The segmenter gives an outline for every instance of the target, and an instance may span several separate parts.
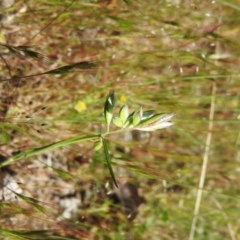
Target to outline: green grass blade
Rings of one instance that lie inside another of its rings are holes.
[[[131,2],[128,0],[123,0],[125,3],[126,4],[129,6],[131,6]]]
[[[67,180],[68,179],[73,179],[74,177],[75,176],[70,173],[66,171],[64,171],[60,169],[54,168],[52,166],[53,171],[57,173],[60,177]]]
[[[70,138],[53,143],[39,148],[36,148],[28,150],[21,152],[1,163],[0,164],[0,168],[16,161],[30,157],[38,154],[43,153],[49,150],[51,150],[55,148],[62,147],[72,144],[90,140],[94,140],[99,138],[101,136],[99,135],[93,135],[91,136],[78,136]]]
[[[5,237],[13,237],[10,239],[32,239],[37,240],[46,239],[63,240],[74,240],[75,238],[66,237],[62,236],[53,235],[47,230],[38,230],[30,231],[18,230],[0,229],[0,230],[3,234]]]
[[[34,198],[25,196],[16,192],[12,190],[11,190],[15,195],[24,201],[30,204],[34,207],[39,211],[45,214],[46,213],[46,209],[41,205],[40,205],[38,200]]]
[[[90,62],[84,61],[76,63],[69,65],[68,65],[54,69],[43,73],[40,75],[47,74],[61,74],[66,73],[73,69],[77,68],[78,69],[90,69],[96,67],[96,65]]]
[[[113,168],[112,170],[110,155],[109,155],[107,142],[102,136],[102,141],[104,149],[104,151],[106,158],[106,162],[110,173],[113,181],[116,187],[118,187],[118,185],[114,175]]]
[[[221,3],[222,3],[222,4],[232,8],[238,11],[240,11],[240,9],[239,5],[237,5],[228,1],[222,0],[218,1]]]

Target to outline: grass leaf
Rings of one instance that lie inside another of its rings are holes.
[[[81,62],[75,63],[74,64],[68,65],[54,69],[46,72],[42,73],[42,75],[45,74],[61,74],[66,73],[75,68],[80,69],[90,69],[96,67],[96,65],[92,63],[85,61]]]
[[[53,170],[54,171],[61,177],[65,179],[71,179],[75,177],[70,173],[66,171],[60,169],[52,168]]]
[[[50,144],[45,146],[28,150],[21,152],[10,158],[0,163],[0,168],[9,164],[15,162],[19,160],[29,158],[27,157],[33,156],[38,154],[43,153],[49,150],[51,150],[55,148],[62,147],[72,144],[90,140],[94,140],[99,138],[101,136],[99,135],[93,135],[91,136],[78,136],[70,138],[53,143]]]
[[[106,162],[110,173],[113,181],[116,187],[118,187],[117,181],[116,181],[113,170],[111,164],[111,160],[108,149],[107,141],[102,137],[102,141],[104,149],[105,156],[106,158]]]
[[[74,240],[75,238],[66,237],[54,235],[52,235],[52,233],[47,230],[37,230],[33,231],[15,230],[5,229],[1,229],[1,231],[5,237],[13,237],[10,239],[32,239],[37,240],[46,239],[63,240]]]
[[[47,212],[46,211],[46,209],[41,205],[40,205],[38,200],[34,198],[25,196],[16,192],[12,190],[11,190],[15,195],[24,201],[35,207],[36,209],[43,213]]]

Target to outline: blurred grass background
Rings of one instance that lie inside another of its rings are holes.
[[[125,102],[134,110],[142,106],[145,110],[153,109],[159,112],[175,113],[173,127],[146,134],[135,132],[110,136],[109,138],[114,171],[118,181],[130,181],[138,185],[141,196],[145,197],[145,202],[139,206],[139,213],[133,221],[129,221],[118,211],[111,211],[109,199],[96,197],[90,200],[91,204],[88,208],[79,210],[78,218],[58,222],[59,213],[51,199],[45,196],[55,191],[53,186],[46,187],[41,181],[47,169],[44,164],[30,168],[36,159],[24,160],[10,166],[21,178],[24,195],[33,197],[36,201],[16,195],[19,199],[8,203],[2,197],[0,222],[5,231],[1,233],[4,239],[78,239],[188,239],[193,218],[207,136],[209,132],[209,116],[211,107],[214,112],[211,143],[202,200],[194,239],[240,239],[239,218],[239,122],[239,55],[240,51],[239,34],[239,10],[238,1],[163,1],[133,1],[129,0],[91,1],[46,0],[26,1],[19,0],[7,8],[2,8],[0,42],[14,46],[29,45],[45,56],[44,60],[40,61],[18,57],[1,46],[0,80],[17,79],[1,83],[1,144],[0,153],[5,156],[9,156],[16,151],[37,147],[80,134],[97,134],[104,128],[103,106],[108,92],[113,89],[117,95],[119,107]],[[93,151],[93,143],[88,142],[58,150],[60,155],[66,158],[68,176],[56,173],[71,185],[81,189],[93,183],[99,187],[111,182],[102,153]],[[75,70],[65,74],[24,77],[81,61],[88,61],[96,64],[96,68],[84,70]],[[79,216],[85,216],[85,221],[80,221]],[[77,162],[78,156],[84,156]],[[80,102],[80,109],[75,105]],[[215,85],[216,92],[211,91]],[[31,178],[23,179],[30,174]]]

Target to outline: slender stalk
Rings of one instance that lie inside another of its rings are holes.
[[[33,156],[47,151],[55,148],[62,147],[72,144],[90,140],[100,139],[101,135],[93,135],[91,136],[78,136],[70,138],[53,143],[50,144],[42,147],[28,150],[26,150],[0,163],[0,168],[5,166],[13,162]]]
[[[66,12],[66,10],[76,1],[74,0],[71,2],[70,3],[70,4],[65,7],[62,12],[61,12],[54,18],[45,26],[33,36],[24,44],[26,45],[30,43],[28,42],[31,42],[35,37],[41,33],[49,26],[58,18],[59,18],[59,16],[65,12]]]
[[[202,168],[201,173],[198,190],[197,195],[194,212],[194,216],[192,222],[191,229],[190,233],[189,240],[193,240],[196,228],[196,224],[198,219],[198,215],[199,213],[202,196],[205,179],[207,168],[209,154],[211,141],[212,136],[213,124],[214,115],[215,105],[216,85],[215,81],[214,83],[213,81],[212,90],[211,104],[209,118],[208,132],[206,140],[205,151],[204,151]]]

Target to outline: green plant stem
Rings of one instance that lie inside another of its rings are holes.
[[[106,159],[106,162],[111,176],[114,183],[117,188],[118,186],[117,181],[116,181],[113,170],[111,164],[111,158],[109,154],[108,145],[106,140],[102,137],[101,140],[102,138],[103,148],[104,146],[104,151]]]
[[[105,133],[101,134],[102,136],[106,136],[112,134],[119,133],[123,132],[130,131],[134,130],[134,128],[123,128],[125,129],[121,129],[113,131],[108,131]]]
[[[47,151],[55,148],[62,147],[72,144],[90,140],[100,139],[101,135],[93,135],[91,136],[78,136],[70,138],[53,143],[50,144],[45,146],[28,150],[26,150],[0,163],[0,168],[5,166],[13,162],[33,156]]]

